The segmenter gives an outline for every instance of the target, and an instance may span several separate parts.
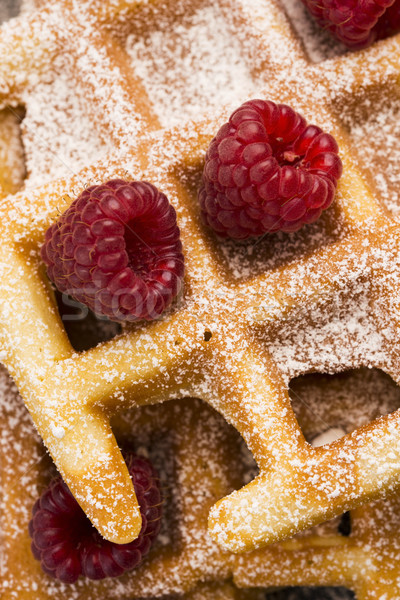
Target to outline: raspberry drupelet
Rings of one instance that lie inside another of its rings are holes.
[[[228,122],[224,124],[211,142],[206,155],[202,186],[199,193],[200,206],[204,222],[216,231],[219,236],[241,239],[279,231],[291,232],[318,219],[324,209],[328,208],[333,200],[338,180],[342,172],[342,164],[338,154],[338,146],[333,137],[315,125],[307,125],[305,119],[287,105],[261,100],[252,100],[245,103],[232,114]]]
[[[400,0],[302,0],[310,12],[314,16],[321,27],[330,31],[335,37],[349,48],[355,50],[365,48],[377,40],[385,38],[400,30]]]
[[[151,320],[157,318],[171,303],[181,289],[184,270],[184,260],[175,211],[165,195],[149,182],[129,182],[116,179],[86,189],[48,230],[41,251],[41,256],[47,267],[48,276],[58,289],[86,305],[97,314],[104,315],[115,321]]]
[[[148,460],[129,452],[124,455],[133,482],[139,505],[142,519],[142,527],[139,537],[131,543],[120,545],[104,540],[93,526],[74,498],[61,477],[55,478],[34,505],[32,513],[33,517],[29,524],[29,532],[32,539],[32,551],[35,558],[40,561],[45,573],[65,583],[74,583],[80,575],[96,580],[108,577],[117,577],[138,566],[149,551],[160,530],[162,510],[162,501],[157,474]]]

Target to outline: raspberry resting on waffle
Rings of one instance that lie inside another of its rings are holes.
[[[324,133],[319,127],[308,125],[302,117],[288,106],[261,100],[252,100],[245,103],[234,112],[212,140],[207,152],[199,198],[204,222],[213,228],[220,236],[241,239],[279,231],[291,232],[299,229],[305,224],[315,222],[326,208],[332,203],[338,180],[342,172],[337,143],[331,135]]]
[[[184,269],[182,250],[175,211],[164,194],[148,182],[129,182],[122,180],[112,180],[85,190],[47,231],[41,255],[47,267],[48,275],[60,292],[67,293],[89,307],[96,313],[117,321],[153,320],[159,317],[171,303],[180,290]]]
[[[138,498],[142,520],[142,528],[138,538],[129,544],[122,545],[114,544],[103,539],[93,527],[65,484],[61,477],[54,478],[33,507],[31,520],[29,524],[29,532],[32,539],[32,552],[35,558],[41,561],[41,567],[45,573],[65,583],[74,583],[80,575],[95,580],[103,579],[107,577],[119,577],[126,571],[130,571],[139,565],[148,552],[158,533],[161,525],[162,503],[158,477],[149,461],[128,451],[124,457]]]
[[[400,0],[302,0],[308,9],[322,27],[330,31],[334,36],[348,47],[354,49],[359,49],[367,47],[377,40],[387,37],[399,31],[400,27]]]

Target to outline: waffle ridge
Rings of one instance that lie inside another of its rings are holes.
[[[112,146],[105,158],[69,177],[7,196],[1,202],[0,306],[2,359],[16,382],[42,438],[72,492],[104,538],[127,543],[140,532],[140,515],[132,485],[109,422],[109,414],[127,408],[194,396],[203,399],[222,414],[244,438],[261,471],[255,480],[218,502],[210,512],[210,534],[223,549],[236,552],[253,549],[281,539],[394,489],[399,477],[400,435],[397,412],[364,426],[327,447],[314,449],[306,442],[289,402],[289,379],[312,370],[336,371],[363,366],[379,367],[400,381],[396,290],[400,225],[380,203],[354,162],[351,144],[332,107],[397,80],[400,69],[398,36],[358,53],[341,56],[316,65],[310,63],[281,8],[270,1],[221,0],[219,4],[229,30],[235,30],[260,97],[288,104],[333,135],[339,143],[344,169],[334,209],[328,213],[326,231],[338,228],[339,234],[332,241],[281,264],[276,262],[263,273],[237,277],[225,264],[214,239],[201,226],[196,196],[206,146],[228,114],[226,107],[219,116],[162,131],[141,83],[131,75],[129,61],[112,28],[113,20],[132,18],[149,4],[124,0],[85,4],[79,13],[75,3],[64,0],[51,10],[44,1],[42,9],[14,20],[1,31],[0,48],[14,51],[13,65],[6,60],[0,70],[0,101],[4,104],[23,103],[30,76],[37,79],[64,46],[79,80],[79,94],[94,93],[96,83],[89,72],[95,60],[103,88],[110,84],[113,94],[98,94],[99,104],[87,110],[100,137]],[[184,297],[161,321],[126,329],[121,335],[84,353],[76,353],[68,340],[37,256],[45,231],[87,185],[97,184],[112,178],[147,179],[166,193],[177,212],[187,268]],[[338,331],[332,309],[348,317]],[[84,58],[87,46],[77,42],[79,31],[94,51]],[[182,0],[177,9],[193,10],[197,2]],[[31,31],[30,44],[20,45],[21,31]],[[366,337],[354,324],[353,297],[356,301],[358,322]],[[307,92],[314,89],[316,101],[309,107]],[[151,1],[149,11],[167,9]],[[60,41],[59,19],[67,24]],[[123,509],[115,511],[115,498]],[[319,331],[314,341],[309,331]]]

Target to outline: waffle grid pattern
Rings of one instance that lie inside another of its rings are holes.
[[[13,433],[24,455],[32,457],[30,463],[7,469],[16,460],[13,454],[6,455],[6,468],[2,474],[3,514],[8,515],[4,543],[6,563],[2,565],[3,597],[23,599],[35,591],[38,600],[46,600],[58,595],[73,600],[89,600],[151,597],[182,592],[186,600],[265,600],[261,589],[288,585],[329,586],[344,586],[357,592],[357,598],[371,600],[385,594],[395,599],[399,592],[397,577],[399,558],[399,500],[398,493],[356,509],[351,514],[351,533],[349,538],[338,533],[338,519],[303,533],[297,537],[242,556],[224,552],[207,535],[207,515],[209,507],[219,496],[238,486],[248,471],[248,457],[244,455],[239,436],[213,411],[203,403],[187,399],[120,413],[113,418],[113,430],[123,448],[147,449],[161,474],[161,482],[166,500],[161,538],[146,561],[133,575],[128,573],[121,578],[96,582],[81,580],[73,586],[66,586],[45,576],[31,554],[27,525],[30,510],[37,494],[56,471],[49,458],[43,456],[43,448],[15,387],[3,368],[0,372],[0,387],[9,404],[0,414],[1,423],[9,428],[18,414],[18,429]],[[394,409],[400,402],[398,388],[382,374],[360,370],[334,379],[327,387],[319,378],[301,378],[290,390],[299,421],[307,437],[315,435],[316,419],[328,426],[337,423],[337,413],[331,410],[334,401],[343,394],[341,402],[335,404],[346,430],[353,425],[348,406],[367,401],[372,408],[360,415],[362,422],[382,406],[374,391],[387,399],[386,409]],[[1,446],[6,447],[8,437],[5,431],[0,439]],[[304,396],[311,404],[311,411],[300,401]],[[228,582],[233,575],[235,584]]]
[[[291,407],[287,389],[290,378],[306,372],[325,368],[318,346],[328,340],[331,348],[336,347],[332,330],[304,348],[284,332],[314,330],[314,315],[326,316],[334,307],[341,312],[351,297],[363,290],[370,336],[360,348],[357,337],[349,327],[339,338],[353,351],[335,354],[337,361],[328,367],[335,371],[359,366],[380,367],[399,382],[397,276],[399,237],[398,223],[381,205],[353,161],[354,150],[336,114],[340,106],[374,90],[387,88],[397,81],[400,69],[398,37],[360,53],[342,56],[317,65],[310,64],[283,11],[268,0],[219,2],[228,28],[237,38],[261,96],[289,104],[333,134],[339,142],[344,169],[335,209],[330,214],[341,226],[336,240],[324,246],[305,249],[302,256],[238,281],[223,261],[213,238],[199,223],[196,195],[205,147],[225,117],[158,132],[158,121],[140,82],[132,76],[131,66],[112,25],[144,10],[157,17],[157,10],[194,11],[198,3],[183,0],[172,7],[153,2],[92,2],[83,8],[65,0],[14,21],[1,33],[0,46],[5,59],[0,69],[0,99],[3,104],[21,104],[32,72],[40,79],[61,51],[67,53],[77,91],[85,98],[96,97],[94,105],[87,104],[88,114],[101,137],[114,145],[109,157],[72,177],[4,198],[0,211],[1,234],[0,265],[1,278],[0,333],[3,361],[14,378],[39,431],[65,480],[94,524],[107,539],[130,541],[140,531],[140,517],[132,486],[109,423],[109,415],[124,408],[162,402],[171,398],[200,397],[216,409],[241,433],[258,464],[260,474],[252,483],[217,503],[210,513],[210,534],[225,550],[238,551],[253,549],[340,514],[395,487],[399,477],[400,439],[399,416],[395,413],[363,427],[326,448],[314,449],[306,442]],[[37,258],[46,229],[85,186],[114,177],[146,179],[163,189],[177,210],[187,266],[186,292],[179,305],[163,319],[148,326],[128,328],[121,336],[81,354],[73,352]],[[287,361],[286,346],[296,347],[299,357]],[[97,93],[95,73],[101,72],[103,94]],[[280,347],[270,341],[280,329]],[[29,43],[21,44],[22,35],[29,31]],[[372,344],[379,334],[379,353]]]

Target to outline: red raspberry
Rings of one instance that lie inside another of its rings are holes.
[[[61,477],[55,478],[34,505],[32,513],[33,517],[29,524],[29,532],[32,539],[32,551],[35,558],[41,561],[42,570],[49,575],[65,583],[74,583],[80,575],[96,580],[108,577],[117,577],[139,565],[147,553],[158,534],[161,525],[162,503],[158,477],[149,461],[130,452],[125,454],[126,463],[133,482],[140,508],[142,519],[142,527],[139,537],[131,543],[120,545],[104,540],[90,522],[74,498]]]
[[[184,262],[175,211],[164,194],[148,182],[129,182],[121,180],[111,180],[101,185],[89,187],[76,199],[55,224],[48,229],[41,252],[42,258],[48,268],[48,276],[60,291],[68,294],[86,305],[95,312],[116,321],[150,320],[156,318],[169,306],[180,290],[184,271]]]
[[[388,8],[386,10],[382,17],[378,21],[376,27],[376,31],[377,39],[383,39],[396,33],[400,31],[400,0],[395,0],[394,4]]]
[[[375,40],[387,37],[400,29],[400,0],[301,0],[322,27],[329,30],[337,39],[352,49],[360,49],[371,45]]]
[[[234,112],[227,123],[223,125],[209,146],[206,156],[202,187],[199,196],[203,220],[222,237],[247,238],[281,230],[286,232],[297,231],[302,225],[315,221],[333,200],[337,183],[342,171],[342,164],[338,154],[338,146],[333,137],[314,125],[307,125],[305,119],[288,106],[261,100],[253,100],[245,103]]]

